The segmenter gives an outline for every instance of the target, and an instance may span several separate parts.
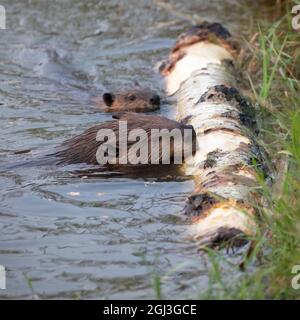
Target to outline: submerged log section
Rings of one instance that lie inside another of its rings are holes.
[[[180,35],[166,62],[161,65],[160,71],[165,77],[166,92],[170,95],[176,94],[177,102],[177,119],[186,121],[193,126],[197,134],[198,149],[195,156],[186,165],[187,174],[192,174],[195,179],[195,191],[188,197],[185,212],[192,220],[192,234],[197,238],[201,245],[218,246],[223,242],[230,240],[233,245],[240,245],[246,242],[244,235],[251,236],[255,235],[257,227],[255,220],[255,210],[251,204],[254,196],[253,191],[257,185],[256,176],[253,166],[253,158],[257,159],[255,163],[261,164],[262,160],[260,152],[254,140],[255,132],[255,125],[254,110],[250,103],[243,97],[237,88],[234,66],[234,62],[238,53],[238,47],[227,30],[218,23],[204,23],[191,29]]]

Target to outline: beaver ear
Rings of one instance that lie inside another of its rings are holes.
[[[102,97],[105,104],[109,107],[112,105],[114,100],[115,100],[115,96],[111,93],[107,92],[108,93],[104,93]]]

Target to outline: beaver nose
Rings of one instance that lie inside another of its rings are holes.
[[[159,106],[160,104],[160,97],[157,95],[153,95],[150,100],[150,102],[152,105]]]

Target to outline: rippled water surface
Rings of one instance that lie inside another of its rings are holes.
[[[0,264],[5,266],[7,271],[7,290],[0,290],[0,298],[148,298],[153,298],[157,296],[153,283],[158,274],[161,278],[163,297],[196,297],[207,289],[209,265],[204,255],[198,253],[196,244],[186,238],[187,226],[182,218],[181,212],[187,194],[193,190],[193,181],[166,174],[158,178],[155,173],[150,177],[121,177],[78,174],[53,167],[34,167],[12,171],[2,170],[0,174]],[[8,30],[0,30],[0,166],[20,160],[29,155],[14,153],[28,149],[35,151],[49,149],[72,135],[80,133],[86,128],[109,119],[110,115],[100,113],[90,100],[105,90],[117,90],[124,87],[130,87],[136,81],[163,94],[161,77],[155,72],[155,65],[165,57],[176,36],[192,23],[161,7],[154,1],[139,0],[113,1],[47,1],[43,0],[21,1],[6,0],[1,2],[6,8]],[[249,21],[249,14],[243,1],[192,0],[171,2],[175,9],[195,19],[223,22],[233,33],[239,33]],[[158,113],[172,117],[174,106],[165,102]]]

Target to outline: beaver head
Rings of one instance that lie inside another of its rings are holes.
[[[179,122],[171,120],[161,116],[139,114],[128,112],[126,113],[118,113],[113,115],[114,120],[102,123],[87,130],[81,134],[66,141],[62,144],[54,155],[58,158],[57,164],[69,164],[84,163],[96,165],[99,164],[99,158],[97,152],[105,142],[107,149],[115,150],[116,164],[119,167],[124,164],[128,164],[131,156],[135,157],[141,151],[137,151],[136,144],[138,141],[140,146],[147,147],[146,152],[140,153],[141,164],[153,164],[152,152],[155,153],[156,164],[179,164],[173,160],[180,154],[182,162],[186,156],[185,149],[188,146],[190,154],[195,154],[197,145],[196,138],[196,134],[192,126]],[[159,133],[166,132],[166,136],[159,137],[156,150],[152,148],[153,135],[157,134],[159,129]],[[142,129],[144,134],[130,139],[130,134],[137,129]],[[126,121],[126,132],[120,132],[120,121]],[[126,141],[127,147],[126,152],[122,154],[120,145]],[[175,138],[168,136],[168,134],[174,132],[173,129],[177,129]],[[99,139],[99,132],[105,132],[104,138]],[[170,142],[169,146],[162,140],[166,137]],[[166,154],[170,162],[162,162]],[[179,134],[181,140],[176,140]],[[108,136],[106,132],[110,132]]]
[[[160,96],[153,91],[147,88],[135,87],[137,88],[125,90],[118,93],[107,92],[102,95],[102,99],[97,99],[96,104],[103,110],[107,112],[151,112],[159,109],[160,105]]]

